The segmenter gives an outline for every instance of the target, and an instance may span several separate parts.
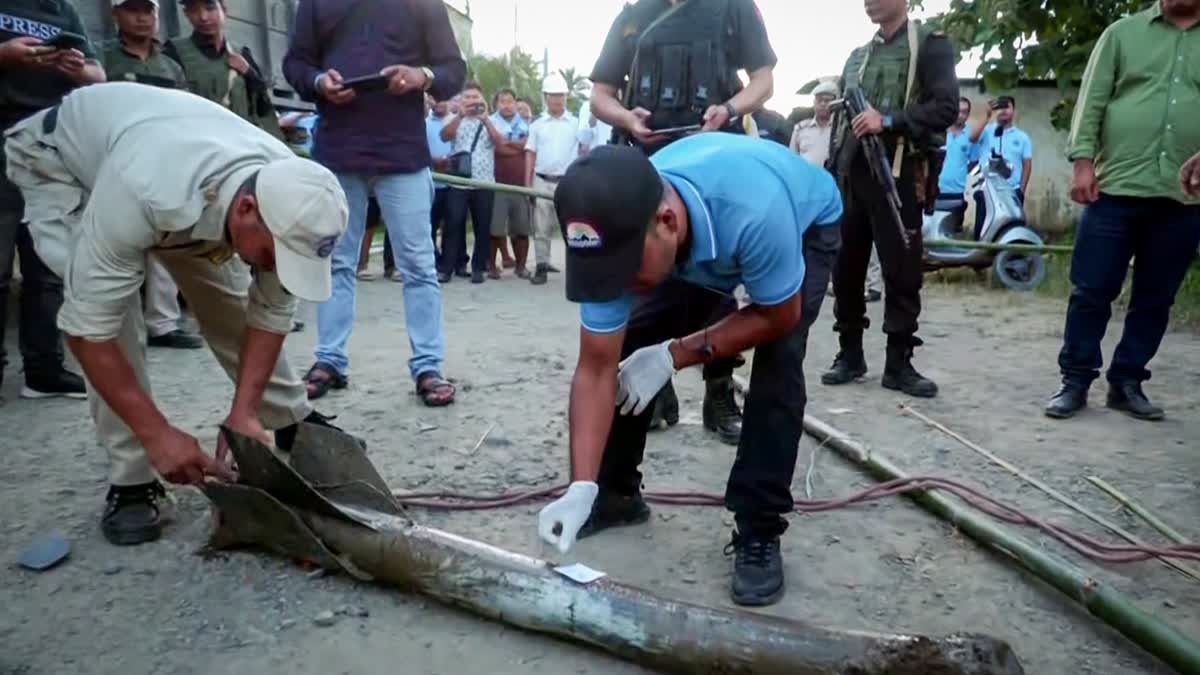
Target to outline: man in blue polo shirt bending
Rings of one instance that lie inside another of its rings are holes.
[[[735,513],[733,600],[746,606],[776,603],[785,590],[779,540],[794,505],[790,491],[806,400],[803,363],[809,326],[816,320],[838,246],[842,201],[831,174],[778,144],[740,135],[711,132],[677,141],[649,158],[630,147],[602,146],[574,162],[555,190],[555,205],[567,246],[566,295],[581,306],[580,350],[570,394],[571,485],[564,496],[543,509],[539,516],[539,536],[566,554],[577,539],[613,526],[644,523],[651,513],[641,496],[640,466],[655,399],[675,371],[755,349],[739,447],[726,488],[726,506]],[[742,284],[752,303],[713,324],[713,312]],[[660,286],[672,275],[685,283],[665,292]]]

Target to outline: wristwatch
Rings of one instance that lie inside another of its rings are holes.
[[[884,130],[893,130],[894,121],[891,114],[886,114],[882,116],[882,126]]]
[[[727,112],[729,117],[729,121],[731,122],[737,118],[737,113],[735,108],[731,102],[726,102],[723,106]]]
[[[431,88],[435,78],[435,74],[430,68],[426,67],[421,67],[420,70],[425,76],[425,84],[423,88],[424,91],[427,91]]]

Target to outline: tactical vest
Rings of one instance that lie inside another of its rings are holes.
[[[128,81],[166,88],[186,88],[186,82],[181,67],[169,57],[165,55],[157,43],[152,47],[149,57],[144,61],[124,50],[119,39],[115,39],[103,46],[103,62],[108,81]]]
[[[916,100],[921,96],[920,77],[914,77],[911,95],[906,98],[909,76],[910,50],[906,29],[900,31],[890,42],[884,43],[873,38],[871,42],[853,51],[843,70],[844,91],[860,87],[867,102],[884,115],[903,111],[909,100]],[[837,168],[846,172],[858,146],[854,140],[848,117],[844,112],[838,112],[835,122],[830,159],[838,161]],[[933,134],[923,146],[907,145],[906,156],[920,159],[931,149],[945,145],[945,132],[940,131]],[[916,44],[918,51],[932,33],[933,29],[921,24],[918,28]],[[884,134],[886,147],[895,148],[897,137],[892,134]]]
[[[256,122],[252,113],[246,82],[242,76],[230,67],[224,57],[211,58],[203,53],[190,37],[180,37],[172,41],[181,62],[191,92],[222,105],[241,117],[252,122]],[[227,50],[234,50],[235,46],[231,43],[227,43]]]
[[[647,27],[638,40],[630,78],[629,107],[641,107],[652,112],[648,127],[665,128],[700,123],[707,108],[711,105],[724,103],[741,88],[728,50],[734,28],[729,19],[729,0],[686,0],[681,6],[639,23]]]

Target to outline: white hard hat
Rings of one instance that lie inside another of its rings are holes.
[[[549,74],[543,81],[542,94],[565,94],[569,93],[565,78],[559,72]]]
[[[840,97],[840,91],[836,82],[829,80],[825,80],[816,86],[811,92],[813,96],[826,95],[836,98]]]
[[[326,168],[311,160],[297,157],[270,162],[260,169],[255,190],[261,219],[275,239],[275,267],[281,283],[292,295],[309,302],[324,302],[331,294],[331,255],[337,241],[347,227],[348,207],[345,195],[336,177]]]

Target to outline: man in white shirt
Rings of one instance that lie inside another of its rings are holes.
[[[566,108],[567,85],[565,79],[557,72],[546,78],[542,86],[547,111],[531,125],[529,138],[526,145],[526,186],[553,193],[559,181],[578,154],[577,120]],[[536,200],[534,222],[534,241],[536,269],[530,283],[539,285],[547,283],[547,273],[559,271],[550,265],[551,241],[559,235],[559,224],[553,203],[547,200]]]
[[[103,535],[113,544],[134,546],[160,536],[159,501],[165,494],[157,476],[176,483],[198,483],[210,475],[231,479],[223,440],[218,440],[216,461],[203,452],[196,438],[173,426],[151,397],[145,362],[145,327],[139,296],[149,252],[166,267],[191,307],[213,354],[236,385],[225,428],[271,443],[265,429],[276,429],[275,445],[290,450],[299,421],[326,423],[309,405],[304,387],[280,352],[291,329],[297,298],[320,303],[331,294],[330,256],[348,221],[347,201],[334,175],[313,161],[297,157],[288,146],[218,104],[185,92],[122,82],[85,87],[6,131],[7,176],[24,194],[25,214],[38,255],[64,281],[64,302],[56,320],[86,376],[92,415],[110,460],[108,504],[101,521]]]
[[[832,102],[840,96],[839,89],[834,81],[823,81],[811,91],[814,98],[814,116],[797,124],[792,135],[790,148],[815,165],[823,167],[828,159],[832,126]]]

